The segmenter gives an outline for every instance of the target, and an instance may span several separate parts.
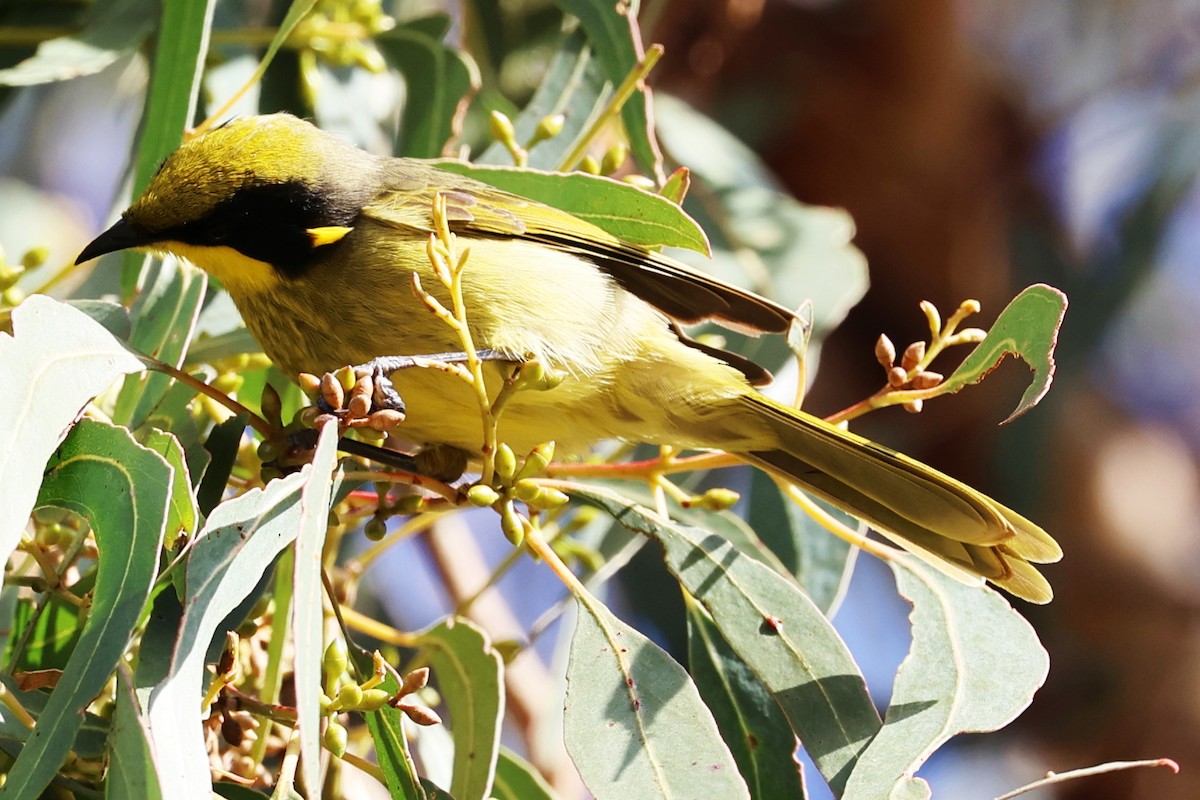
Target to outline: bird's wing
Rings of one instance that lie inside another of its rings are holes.
[[[566,212],[504,192],[489,185],[424,164],[403,162],[388,182],[390,187],[363,211],[380,222],[425,232],[431,231],[431,208],[435,193],[439,192],[446,198],[446,213],[451,229],[466,236],[523,237],[588,259],[610,275],[618,284],[678,322],[688,325],[710,320],[735,330],[751,334],[786,332],[795,317],[791,311],[774,302],[690,268],[664,256],[624,242],[597,227]]]

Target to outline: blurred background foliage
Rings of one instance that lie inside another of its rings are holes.
[[[1072,303],[1060,341],[1057,385],[1041,408],[1002,430],[989,423],[1005,417],[1026,376],[1011,364],[992,377],[989,390],[963,393],[911,418],[894,409],[865,418],[860,430],[944,469],[1036,518],[1062,542],[1067,558],[1047,571],[1058,596],[1049,608],[1022,609],[1039,627],[1053,664],[1048,684],[1019,722],[978,749],[968,740],[931,763],[925,773],[943,797],[987,796],[1048,770],[1114,759],[1172,756],[1184,766],[1181,776],[1140,770],[1066,785],[1055,796],[1066,798],[1192,798],[1200,792],[1200,679],[1200,361],[1192,352],[1200,338],[1200,259],[1196,77],[1200,58],[1200,8],[1189,2],[950,0],[902,3],[878,0],[663,0],[642,4],[643,39],[667,47],[652,83],[704,112],[753,148],[797,199],[849,210],[870,267],[871,289],[826,343],[808,409],[828,414],[875,390],[880,379],[870,349],[881,331],[900,344],[924,337],[920,299],[947,309],[972,296],[992,315],[1021,287],[1040,280],[1064,289]],[[0,92],[0,241],[11,259],[35,246],[49,245],[51,264],[66,264],[109,217],[140,110],[146,66],[127,55],[78,80]],[[478,71],[483,90],[464,121],[458,144],[477,150],[486,144],[484,111],[520,109],[533,93],[560,36],[560,10],[539,0],[470,4],[466,16],[451,2],[452,40],[470,42],[474,65],[434,52],[437,69]],[[367,128],[354,91],[320,91],[320,82],[371,83],[351,52],[345,68],[312,66],[285,49],[263,82],[261,107],[305,109],[369,146],[401,129],[385,97]],[[904,652],[903,614],[886,570],[864,558],[837,622],[870,678],[872,661],[887,678]],[[0,8],[0,26],[69,26],[85,19],[94,4],[48,0],[7,0]],[[226,95],[253,70],[259,40],[214,37],[212,93]],[[439,3],[405,2],[397,12],[409,42],[440,41]],[[278,3],[235,0],[218,4],[218,17],[268,19]],[[0,42],[0,63],[10,65],[34,50],[34,40]],[[116,20],[102,36],[138,38],[140,20]],[[631,579],[650,582],[660,565],[650,556]],[[427,142],[410,142],[397,149],[427,156]],[[660,639],[673,636],[664,614]]]

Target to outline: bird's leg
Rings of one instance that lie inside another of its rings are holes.
[[[353,369],[356,375],[372,375],[374,387],[373,402],[376,408],[393,410],[405,413],[405,404],[388,377],[392,373],[399,370],[422,366],[423,362],[462,363],[468,361],[469,355],[464,352],[449,352],[437,354],[414,356],[388,356],[378,357]],[[483,361],[495,361],[516,363],[517,359],[492,349],[476,350],[476,357]]]

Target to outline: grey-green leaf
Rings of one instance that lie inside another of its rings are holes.
[[[292,618],[295,646],[294,669],[302,773],[307,787],[320,784],[320,699],[322,680],[321,662],[323,651],[323,609],[322,554],[328,523],[332,485],[329,475],[336,460],[337,428],[335,424],[322,427],[313,461],[314,478],[302,486],[294,556]]]
[[[79,32],[42,42],[33,56],[10,68],[0,70],[0,85],[25,86],[54,82],[95,74],[112,64],[123,54],[135,49],[151,28],[154,5],[150,0],[97,0],[89,12],[83,28]]]
[[[773,694],[797,735],[835,793],[840,794],[856,761],[882,725],[866,689],[865,680],[837,632],[797,585],[756,560],[746,557],[724,539],[705,530],[668,520],[605,489],[573,489],[571,493],[606,510],[627,528],[656,538],[664,547],[667,566],[687,590],[703,605],[730,645]]]
[[[44,465],[85,405],[122,375],[142,370],[142,363],[102,326],[75,308],[41,295],[34,295],[12,311],[14,336],[0,333],[0,405],[6,410],[0,417],[0,485],[4,486],[5,500],[0,505],[0,559],[7,559],[19,541],[39,491]]]
[[[1048,673],[1049,659],[1031,626],[995,591],[980,584],[963,584],[910,554],[898,554],[888,562],[895,575],[900,593],[912,603],[912,648],[897,674],[883,728],[862,756],[847,785],[844,800],[869,800],[929,796],[926,783],[912,775],[936,749],[957,733],[994,731],[1008,724],[1027,707]]]
[[[563,731],[567,748],[589,791],[599,800],[657,800],[661,798],[747,800],[751,797],[710,713],[685,670],[639,631],[624,624],[592,597],[577,603],[578,620],[570,647]]]
[[[768,690],[732,649],[705,612],[689,601],[688,610],[688,638],[689,670],[704,700],[712,712],[725,741],[729,746],[754,800],[803,799],[806,795],[800,766],[796,759],[797,742],[786,717]]]
[[[108,770],[104,784],[105,797],[114,800],[133,798],[148,800],[161,800],[163,795],[149,742],[149,729],[134,691],[133,679],[126,666],[122,665],[117,672],[117,693],[111,733],[108,742]]]
[[[137,444],[127,430],[92,420],[78,422],[48,466],[38,499],[39,505],[66,508],[86,517],[92,527],[100,554],[92,606],[79,639],[68,660],[59,683],[39,717],[37,727],[8,773],[3,793],[14,798],[36,798],[51,780],[66,756],[84,719],[80,712],[98,695],[124,654],[155,580],[168,506],[172,469],[158,454]]]
[[[489,796],[499,750],[500,732],[504,714],[503,661],[485,632],[466,619],[456,618],[446,620],[421,634],[418,640],[426,655],[451,717],[451,732],[454,743],[454,764],[450,791],[457,800],[483,800]]]
[[[301,495],[308,482],[329,482],[335,450],[328,448],[319,452],[323,460],[307,466],[300,471],[225,502],[214,508],[189,554],[186,569],[184,612],[165,679],[156,685],[149,699],[147,712],[162,782],[174,788],[174,798],[208,800],[211,794],[209,765],[202,737],[200,699],[203,690],[205,654],[220,624],[257,584],[280,551],[295,539],[303,518]]]

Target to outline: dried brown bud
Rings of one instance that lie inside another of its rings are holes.
[[[347,407],[347,415],[349,419],[356,420],[365,418],[370,412],[370,402],[369,395],[359,394],[353,394],[350,398]]]
[[[414,722],[419,725],[426,726],[436,725],[441,723],[441,719],[432,709],[405,702],[399,702],[395,707],[404,713]]]
[[[405,414],[399,411],[392,409],[380,409],[370,414],[368,418],[368,424],[372,429],[383,432],[389,432],[402,423],[405,418]]]
[[[428,683],[430,672],[429,667],[424,667],[414,670],[405,675],[400,689],[397,694],[398,698],[423,689]]]
[[[940,373],[929,371],[924,371],[915,376],[913,380],[913,388],[918,389],[929,389],[935,387],[944,380],[944,376]]]
[[[903,404],[904,411],[915,414],[921,412],[923,406],[923,402],[920,398]]]
[[[222,737],[233,747],[239,747],[242,743],[245,737],[243,728],[233,716],[228,714],[224,714],[221,723],[220,728]]]
[[[893,388],[901,388],[907,383],[908,379],[907,371],[900,367],[892,367],[888,372],[888,383]]]
[[[876,359],[886,370],[890,370],[895,362],[896,352],[895,347],[891,341],[885,334],[881,334],[876,342],[874,351]]]
[[[907,347],[901,359],[901,366],[904,370],[909,371],[915,368],[920,364],[926,353],[926,344],[922,341],[912,343]]]
[[[327,405],[333,409],[341,409],[345,401],[345,391],[340,382],[333,373],[325,373],[320,380],[320,385],[321,395]]]

